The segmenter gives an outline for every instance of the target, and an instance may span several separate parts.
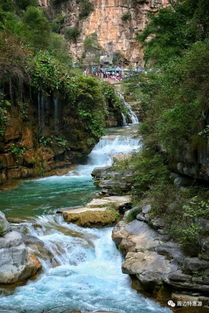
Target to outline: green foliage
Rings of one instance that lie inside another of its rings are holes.
[[[46,52],[41,52],[36,54],[36,58],[35,56],[33,66],[30,70],[31,75],[32,79],[32,85],[38,90],[45,90],[46,92],[59,91],[67,96],[73,96],[74,93],[73,88],[73,83],[70,83],[74,80],[70,76],[68,69],[58,60],[53,56]]]
[[[65,33],[65,37],[66,39],[74,42],[74,44],[77,40],[80,34],[80,32],[78,28],[79,27],[74,26],[76,27],[71,27],[67,29]]]
[[[20,114],[22,118],[24,121],[27,120],[28,120],[29,114],[28,116],[29,111],[28,113],[29,109],[29,103],[21,102],[19,102],[18,105],[20,109]]]
[[[136,78],[137,83],[131,83],[133,92],[137,95],[137,99],[140,103],[141,108],[144,114],[144,120],[140,127],[141,132],[147,145],[152,146],[157,146],[161,149],[165,150],[170,159],[178,157],[182,152],[182,148],[185,147],[191,151],[195,151],[197,147],[206,144],[205,136],[203,136],[204,130],[208,128],[204,117],[207,116],[209,108],[207,102],[209,95],[207,84],[209,77],[209,73],[208,68],[204,65],[209,63],[209,44],[206,42],[197,42],[186,52],[182,58],[173,60],[166,66],[162,72],[152,73],[146,75],[142,75]]]
[[[39,139],[39,143],[43,146],[47,147],[48,146],[56,146],[66,149],[68,149],[68,145],[69,143],[66,139],[62,137],[50,136],[49,137],[41,136]]]
[[[20,0],[16,1],[17,5],[20,9],[24,10],[29,6],[36,6],[38,5],[38,1],[36,0]]]
[[[143,149],[141,153],[137,154],[132,160],[133,176],[133,185],[137,196],[141,195],[148,190],[155,184],[165,184],[169,182],[169,172],[167,168],[164,163],[164,159],[162,155],[149,149]]]
[[[176,0],[173,5],[159,11],[158,15],[153,15],[150,22],[146,28],[137,38],[144,44],[145,50],[145,58],[146,62],[150,61],[160,65],[167,63],[173,57],[179,56],[195,42],[199,40],[203,40],[209,36],[209,22],[207,17],[209,13],[209,8],[203,0],[194,1],[196,0]]]
[[[143,121],[140,126],[140,132],[143,137],[144,146],[142,151],[131,162],[130,166],[133,170],[133,194],[136,201],[140,199],[149,201],[152,208],[151,217],[163,218],[167,232],[173,239],[180,243],[187,252],[193,256],[203,253],[201,243],[205,231],[204,220],[209,218],[208,190],[200,186],[181,189],[173,184],[169,176],[169,169],[177,170],[177,163],[181,160],[186,163],[190,162],[195,166],[199,165],[198,155],[199,151],[208,151],[208,136],[209,92],[208,88],[209,74],[208,64],[209,60],[209,26],[208,13],[209,9],[204,0],[178,0],[172,2],[171,6],[150,17],[151,21],[139,38],[143,42],[145,50],[145,62],[157,65],[158,69],[151,72],[133,77],[126,82],[126,91],[138,101],[143,115]]]
[[[126,215],[126,220],[128,223],[134,220],[139,213],[141,212],[141,208],[139,207],[131,209],[127,216]]]
[[[91,50],[95,51],[95,49],[101,50],[102,49],[98,42],[97,35],[96,33],[90,35],[85,37],[84,43],[84,47],[85,51],[87,51]]]
[[[41,48],[45,48],[49,45],[50,37],[50,24],[46,17],[44,16],[44,12],[41,10],[37,8],[33,7],[28,7],[25,12],[23,17],[24,29],[25,36],[27,40],[27,41],[31,42],[32,46],[39,49]]]
[[[167,221],[167,223],[172,223],[172,226],[169,231],[174,239],[180,243],[181,243],[186,252],[191,255],[194,256],[201,252],[201,240],[204,231],[203,226],[204,223],[202,221],[209,218],[209,204],[207,199],[208,195],[208,192],[200,189],[191,188],[190,192],[187,191],[186,193],[182,192],[175,193],[175,202],[171,202],[173,199],[169,199],[166,201],[169,209],[164,213],[164,217]],[[175,221],[173,221],[172,215],[175,214]]]
[[[77,4],[78,2],[80,7],[79,17],[80,19],[87,18],[92,11],[93,11],[94,7],[92,3],[88,0],[77,0]]]
[[[131,15],[128,11],[127,13],[123,14],[122,18],[121,18],[124,23],[125,21],[125,23],[130,20],[131,20]]]
[[[49,45],[48,49],[49,53],[55,57],[58,61],[67,67],[67,68],[72,66],[72,59],[67,49],[67,45],[66,41],[62,35],[60,35],[53,33],[51,36]]]
[[[0,221],[0,236],[1,238],[4,234],[4,228],[2,223]]]
[[[103,134],[105,125],[105,111],[104,100],[102,92],[100,86],[98,82],[95,78],[89,77],[82,76],[78,77],[76,82],[77,88],[76,100],[75,100],[78,111],[79,116],[84,123],[87,130],[94,136],[98,138]]]
[[[66,17],[67,16],[63,14],[59,14],[59,16],[58,14],[54,20],[53,19],[52,25],[52,29],[54,32],[59,33],[64,23]]]
[[[126,113],[126,110],[122,102],[118,96],[117,96],[115,91],[114,88],[109,85],[105,83],[101,83],[102,88],[102,92],[104,96],[105,100],[105,101],[109,107],[119,111],[123,113]]]
[[[11,153],[17,158],[25,153],[27,149],[26,148],[22,146],[17,143],[18,144],[12,144],[10,148]]]
[[[68,146],[68,142],[65,138],[59,137],[55,137],[56,144],[60,147],[61,147],[66,149]]]
[[[52,0],[52,3],[55,5],[60,5],[68,1],[69,0]]]
[[[48,137],[42,136],[39,138],[39,143],[43,146],[49,146],[53,144],[53,137],[52,136]]]
[[[0,137],[3,136],[6,128],[6,126],[8,115],[8,109],[11,105],[11,103],[9,101],[5,100],[3,94],[0,93]]]

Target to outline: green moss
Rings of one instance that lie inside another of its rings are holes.
[[[135,208],[137,209],[132,209],[128,214],[126,217],[126,221],[129,222],[133,221],[136,217],[141,211],[141,208],[139,207]]]
[[[4,228],[2,223],[0,221],[0,236],[1,238],[4,234]]]
[[[65,212],[63,213],[64,219],[68,222],[76,223],[77,225],[85,227],[94,226],[102,226],[115,224],[117,220],[119,215],[114,209],[107,209],[103,211],[89,210],[87,210],[81,213]]]

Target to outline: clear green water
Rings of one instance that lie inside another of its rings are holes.
[[[92,199],[96,192],[96,188],[93,183],[91,177],[82,177],[60,176],[55,176],[36,180],[26,181],[17,185],[14,189],[2,191],[0,193],[0,210],[4,212],[7,217],[20,217],[39,216],[45,214],[52,214],[58,209],[82,205]]]
[[[112,131],[101,139],[90,155],[87,164],[78,166],[69,176],[54,176],[36,180],[27,181],[18,185],[13,189],[0,192],[0,210],[4,211],[7,216],[24,218],[25,217],[34,217],[23,224],[28,228],[28,233],[42,240],[45,246],[52,254],[59,265],[54,267],[46,259],[41,259],[44,269],[36,280],[29,280],[25,286],[20,286],[6,295],[0,292],[0,309],[9,310],[14,310],[19,313],[36,313],[51,312],[55,313],[68,312],[74,309],[79,309],[85,312],[103,310],[121,313],[172,313],[168,308],[163,308],[158,304],[138,294],[132,289],[129,277],[121,272],[122,258],[111,238],[112,228],[94,229],[82,228],[72,224],[64,223],[62,216],[54,214],[57,209],[78,206],[84,204],[94,196],[97,190],[92,181],[90,174],[94,167],[100,167],[111,163],[112,156],[118,153],[127,153],[139,148],[139,141],[130,137],[128,128],[120,130]]]

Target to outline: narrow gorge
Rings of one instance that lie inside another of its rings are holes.
[[[0,313],[172,313],[209,313],[209,307],[209,129],[208,83],[209,79],[209,10],[207,2],[200,0],[0,0]]]

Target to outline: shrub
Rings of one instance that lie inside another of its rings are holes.
[[[122,18],[121,18],[123,22],[127,22],[127,21],[131,20],[131,15],[128,11],[127,13],[123,14]]]
[[[38,1],[36,0],[18,0],[17,2],[16,0],[18,7],[23,10],[24,10],[29,6],[36,6],[38,5]]]
[[[57,32],[55,33],[59,33],[61,29],[63,24],[64,24],[64,22],[66,15],[60,14],[53,20],[52,25],[52,31]]]
[[[21,32],[23,32],[25,36],[27,41],[31,43],[32,46],[38,49],[46,49],[46,47],[48,47],[50,40],[50,24],[46,17],[44,16],[44,12],[41,10],[37,8],[33,7],[28,7],[24,13],[23,20],[24,26],[24,30]]]
[[[133,221],[136,217],[141,211],[141,209],[142,208],[139,207],[131,209],[127,216],[126,217],[126,221],[129,222]]]
[[[52,2],[54,5],[58,5],[57,6],[62,4],[63,3],[67,2],[69,0],[52,0]]]
[[[77,0],[78,4],[79,2],[80,9],[79,18],[82,19],[88,17],[91,12],[92,12],[94,8],[92,3],[88,0]]]
[[[66,30],[65,34],[65,38],[76,43],[77,40],[80,34],[80,32],[78,28],[79,27],[74,26],[76,27],[71,27]]]

